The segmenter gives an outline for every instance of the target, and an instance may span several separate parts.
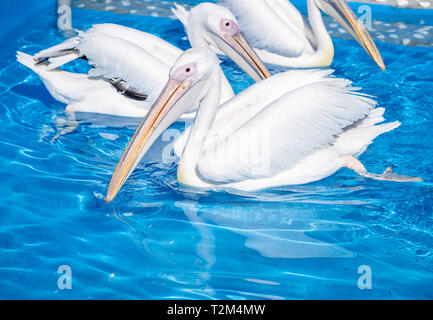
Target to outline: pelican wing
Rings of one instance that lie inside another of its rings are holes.
[[[287,170],[315,151],[328,147],[333,144],[338,136],[348,127],[367,116],[375,106],[376,102],[368,97],[356,92],[357,88],[352,88],[347,80],[335,78],[324,77],[319,80],[287,92],[265,106],[258,107],[252,106],[240,113],[217,134],[206,145],[197,168],[203,179],[215,183],[226,183],[270,177]],[[230,102],[236,104],[237,97]],[[256,90],[260,90],[260,84],[258,84]],[[245,99],[244,95],[238,99]],[[254,105],[259,105],[256,100]],[[257,95],[252,100],[257,99]]]
[[[154,101],[163,87],[169,75],[170,67],[154,56],[131,42],[102,33],[91,30],[82,35],[82,38],[78,47],[80,54],[86,56],[89,62],[94,67],[89,71],[89,75],[96,77],[102,77],[108,80],[115,79],[123,81],[126,87],[133,88],[136,92],[147,95],[150,100]]]
[[[232,0],[221,0],[221,2],[229,7],[236,16],[240,24],[241,28],[249,40],[256,48],[270,51],[288,57],[296,57],[302,54],[305,49],[310,46],[309,41],[313,40],[311,29],[297,9],[288,0],[272,0],[254,1]]]
[[[290,91],[315,82],[320,81],[332,74],[334,70],[309,69],[311,70],[292,70],[273,75],[272,77],[251,86],[240,93],[234,98],[220,106],[215,120],[205,145],[213,145],[216,139],[226,132],[232,132],[234,128],[238,128],[246,122],[246,118],[252,118],[261,110],[284,94]],[[175,143],[174,147],[176,156],[181,157],[189,136],[191,128],[187,128]]]
[[[152,55],[163,63],[169,66],[172,66],[183,51],[175,46],[152,34],[128,27],[116,24],[105,23],[107,24],[98,24],[93,26],[89,31],[104,34],[124,40],[132,43],[144,50],[148,53]]]
[[[268,6],[274,11],[275,15],[278,15],[287,25],[290,28],[302,39],[305,41],[308,40],[310,45],[317,46],[315,35],[314,37],[313,31],[309,22],[297,9],[290,1],[286,0],[265,0]]]
[[[167,42],[154,35],[135,29],[115,24],[106,23],[93,25],[87,32],[79,32],[79,36],[69,39],[62,43],[41,51],[34,56],[36,60],[44,61],[46,60],[49,62],[48,69],[54,69],[80,57],[77,53],[77,49],[80,45],[82,39],[88,37],[89,32],[91,35],[98,34],[114,37],[127,41],[139,47],[148,53],[152,55],[162,63],[169,66],[173,65],[179,56],[183,51]],[[111,47],[112,51],[116,47]]]

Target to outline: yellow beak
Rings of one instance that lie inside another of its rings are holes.
[[[109,185],[105,202],[111,202],[116,197],[121,188],[139,163],[145,154],[158,137],[173,121],[166,121],[164,124],[164,120],[177,102],[191,86],[191,82],[187,80],[182,82],[176,80],[170,79],[157,100],[139,126],[127,147],[119,163],[116,168]],[[172,115],[173,119],[177,118],[178,114]]]
[[[329,15],[336,19],[345,29],[365,50],[369,55],[384,72],[385,69],[385,65],[381,56],[366,27],[361,23],[356,15],[345,0],[317,0],[316,2],[321,9]]]
[[[230,36],[226,36],[225,39],[230,46],[248,63],[251,68],[258,76],[252,78],[257,81],[266,79],[270,77],[271,75],[267,68],[258,56],[254,50],[243,35],[241,32],[236,35]]]

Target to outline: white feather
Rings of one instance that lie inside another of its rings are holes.
[[[343,133],[344,129],[367,116],[376,104],[374,100],[356,93],[352,87],[341,87],[348,82],[333,78],[324,78],[320,80],[287,92],[264,107],[255,105],[246,109],[235,118],[242,120],[230,123],[221,130],[217,140],[212,143],[206,143],[205,150],[198,166],[199,172],[206,180],[221,183],[226,183],[251,179],[271,177],[289,169],[311,154],[318,150],[329,147],[336,141],[336,136]],[[241,154],[246,151],[251,155],[260,155],[269,156],[269,166],[267,170],[258,172],[252,156]],[[232,101],[233,104],[239,103],[236,96]],[[260,141],[261,134],[268,142]],[[247,161],[238,161],[247,157]],[[256,92],[259,86],[255,87]]]
[[[119,116],[142,117],[146,115],[149,107],[150,109],[149,101],[136,101],[119,94],[113,88],[111,84],[104,80],[94,79],[85,74],[72,73],[58,69],[52,70],[47,70],[46,66],[42,64],[37,65],[32,56],[18,51],[17,56],[17,61],[34,71],[41,79],[52,96],[57,100],[68,105],[67,110],[75,112],[88,112],[106,114],[110,114]]]
[[[161,61],[163,63],[171,67],[183,51],[175,46],[152,34],[132,28],[119,25],[106,23],[107,24],[99,24],[95,25],[86,32],[94,32],[104,34],[124,40],[134,44]]]
[[[393,130],[399,127],[401,123],[397,121],[380,125],[376,125],[386,120],[383,117],[385,110],[384,108],[377,108],[372,110],[368,117],[351,127],[346,129],[344,133],[339,136],[334,145],[337,150],[342,154],[349,154],[358,158],[365,151],[375,138],[382,134]]]
[[[80,58],[79,54],[75,52],[72,52],[72,53],[62,56],[50,58],[48,60],[49,64],[47,65],[47,69],[49,70],[53,70],[70,62],[79,58]]]
[[[89,62],[94,68],[90,70],[89,75],[96,77],[102,76],[107,79],[115,78],[124,80],[130,86],[136,88],[139,92],[148,94],[151,101],[155,101],[160,92],[163,88],[169,76],[170,66],[163,63],[153,55],[148,53],[132,43],[122,39],[106,35],[101,33],[89,31],[83,37],[78,48],[81,54],[86,56]]]
[[[332,74],[334,71],[329,69],[325,70],[313,69],[311,70],[292,70],[274,75],[270,78],[255,84],[241,92],[233,99],[224,104],[220,107],[208,138],[208,143],[213,143],[213,137],[217,137],[228,128],[243,125],[243,119],[241,115],[245,111],[251,114],[247,117],[252,117],[262,109],[289,91],[294,90],[303,86],[320,81]],[[177,156],[181,157],[190,132],[190,127],[175,141],[174,150]],[[349,80],[339,79],[335,78],[334,85],[338,85],[342,88],[351,84]]]
[[[65,52],[69,53],[68,51],[74,50],[80,42],[81,38],[80,36],[76,36],[50,48],[43,50],[33,56],[36,60],[40,59],[44,59],[62,56],[65,55]]]
[[[188,21],[190,14],[187,9],[183,6],[176,3],[174,3],[174,7],[171,8],[172,13],[173,13],[180,22],[184,25],[185,29],[187,28]]]
[[[320,67],[329,66],[332,62],[334,54],[334,48],[330,37],[323,22],[322,16],[316,0],[307,0],[308,10],[308,20],[304,18],[296,8],[287,0],[253,0],[249,1],[237,0],[219,0],[234,12],[247,39],[254,45],[259,56],[266,63],[290,67],[301,68]]]
[[[76,84],[67,85],[68,79],[73,82],[80,78],[83,82],[81,87],[86,88],[72,94],[79,97],[70,109],[85,112],[102,113],[134,117],[145,115],[156,99],[168,79],[169,72],[171,67],[183,51],[167,42],[151,34],[127,27],[114,24],[99,24],[92,26],[87,32],[79,32],[79,35],[64,42],[42,51],[29,59],[34,61],[25,63],[40,75],[48,89],[55,99],[65,103],[70,100],[63,97],[72,95],[71,94],[71,88],[77,88]],[[85,55],[93,67],[88,75],[73,74],[66,72],[61,73],[57,68],[69,62]],[[144,101],[136,101],[120,94],[108,82],[113,78],[125,81],[126,85],[149,97]],[[221,71],[222,78],[221,103],[229,100],[234,94],[228,81]],[[34,62],[48,59],[48,64],[39,64],[35,69]],[[56,72],[53,76],[42,74],[42,70]],[[192,118],[193,114],[188,114],[182,117],[187,119]],[[104,88],[103,95],[99,89],[95,90],[95,86]],[[116,109],[114,102],[119,104]]]
[[[299,25],[303,20],[301,15],[296,9],[292,10],[293,6],[288,1],[284,0],[284,5],[275,6],[280,1],[268,0],[254,0],[250,1],[234,0],[222,0],[220,2],[230,8],[237,18],[242,31],[254,47],[276,53],[284,56],[293,57],[300,56],[309,45]]]

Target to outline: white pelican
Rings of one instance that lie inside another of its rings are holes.
[[[307,0],[308,12],[308,22],[288,0],[220,0],[235,14],[246,37],[255,48],[260,58],[266,63],[289,67],[300,68],[323,67],[331,65],[334,55],[333,43],[327,31],[323,21],[320,9],[335,19],[367,52],[382,70],[386,70],[381,56],[366,28],[359,20],[345,0]],[[177,4],[174,13],[184,24],[187,31],[188,29],[187,21],[188,12],[182,7]]]
[[[178,183],[191,187],[216,189],[220,187],[244,190],[257,190],[283,185],[304,184],[320,180],[333,174],[342,167],[350,168],[363,176],[381,180],[406,181],[420,181],[419,178],[395,175],[389,169],[382,175],[370,174],[357,158],[363,153],[376,137],[400,126],[399,122],[375,125],[383,121],[384,108],[375,108],[376,102],[369,97],[356,91],[347,80],[329,77],[330,70],[294,70],[275,75],[250,87],[218,108],[221,78],[215,54],[208,49],[189,49],[174,64],[167,84],[152,108],[139,126],[116,168],[108,189],[106,201],[112,201],[144,155],[160,134],[182,114],[193,105],[199,102],[199,109],[188,136],[186,145],[178,166]],[[258,157],[263,163],[256,163]]]
[[[171,67],[183,51],[167,42],[151,34],[116,24],[99,24],[60,44],[37,53],[34,57],[18,52],[17,57],[19,62],[35,71],[41,78],[52,96],[57,100],[68,105],[67,112],[87,112],[129,117],[143,117],[155,101],[167,80]],[[187,34],[192,46],[216,47],[226,54],[256,81],[269,77],[269,72],[243,37],[235,17],[227,8],[213,4],[198,5],[190,16],[191,31]],[[74,74],[57,68],[62,65],[78,58],[86,58],[93,67],[88,74]],[[234,96],[233,90],[224,75],[222,75],[221,92],[221,102],[226,101]],[[188,113],[193,114],[193,107]]]

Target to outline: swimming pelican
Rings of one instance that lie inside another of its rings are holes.
[[[188,136],[186,145],[178,165],[178,183],[191,187],[216,189],[220,187],[244,190],[258,190],[282,185],[303,184],[320,180],[333,174],[344,166],[366,177],[381,180],[406,181],[420,181],[419,178],[395,175],[389,169],[380,175],[369,173],[357,158],[363,153],[376,137],[400,126],[399,122],[376,125],[384,120],[383,115],[385,108],[375,108],[377,102],[356,90],[347,80],[329,77],[330,70],[294,70],[275,75],[250,87],[218,108],[221,78],[215,54],[207,48],[187,50],[173,66],[168,83],[132,138],[115,171],[108,189],[106,201],[112,201],[145,154],[161,133],[192,105],[199,103],[199,109]]]
[[[171,67],[183,51],[167,42],[151,34],[116,24],[99,24],[60,44],[37,53],[34,57],[18,52],[17,57],[19,62],[35,71],[41,78],[52,96],[57,100],[68,105],[67,112],[87,112],[129,117],[143,117],[155,101],[167,80]],[[188,37],[193,47],[216,47],[226,54],[256,81],[269,77],[269,72],[246,41],[242,34],[235,17],[227,8],[213,4],[198,5],[192,12],[189,21],[191,26]],[[62,65],[78,58],[86,58],[93,67],[88,74],[76,74],[57,69]],[[222,73],[221,92],[221,103],[235,96],[227,79]],[[194,107],[187,111],[191,115],[195,111]]]
[[[288,0],[220,0],[235,14],[246,37],[254,47],[260,58],[266,63],[289,67],[300,68],[323,67],[331,65],[334,55],[333,43],[325,27],[320,10],[334,18],[366,51],[382,70],[386,70],[381,56],[366,28],[359,20],[345,0],[307,0],[308,12],[308,22]],[[174,12],[188,30],[187,18],[188,13],[181,5],[176,5]]]

